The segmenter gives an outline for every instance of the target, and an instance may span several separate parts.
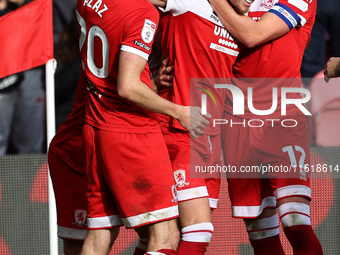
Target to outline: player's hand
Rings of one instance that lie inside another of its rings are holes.
[[[339,77],[340,75],[340,58],[338,57],[331,57],[326,64],[324,71],[324,79],[327,83],[331,78]]]
[[[173,82],[174,66],[168,66],[169,58],[168,56],[167,58],[162,61],[162,64],[157,75],[154,79],[154,82],[157,88],[157,91],[159,91],[162,89],[173,86]]]
[[[7,0],[0,0],[0,11],[4,11],[8,6],[8,4]]]
[[[197,138],[198,136],[203,134],[204,129],[209,125],[209,121],[205,118],[210,118],[211,116],[212,115],[208,114],[204,116],[201,114],[201,110],[199,107],[195,107],[183,106],[184,109],[181,116],[178,119],[181,125],[188,130],[193,138]]]

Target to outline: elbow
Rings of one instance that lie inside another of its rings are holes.
[[[127,100],[131,100],[131,98],[132,90],[128,88],[130,87],[128,85],[118,86],[117,88],[117,92],[120,97]]]
[[[240,40],[242,43],[243,44],[248,48],[252,48],[260,44],[253,38],[251,37],[246,37],[244,38],[243,38]]]
[[[245,42],[241,42],[248,48],[252,48],[258,45],[256,42],[252,41],[243,41]]]
[[[260,38],[256,34],[252,33],[254,34],[241,34],[239,40],[240,42],[248,48],[252,48],[257,46],[262,43],[261,42]]]

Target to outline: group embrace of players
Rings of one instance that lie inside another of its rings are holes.
[[[272,90],[288,87],[299,88],[301,84],[299,71],[304,50],[308,43],[316,12],[316,0],[132,0],[128,1],[110,0],[78,0],[77,8],[80,36],[79,42],[82,64],[76,99],[72,112],[60,128],[51,143],[48,155],[49,165],[57,202],[58,234],[64,241],[64,254],[100,255],[108,254],[121,226],[134,229],[141,237],[133,255],[158,254],[200,255],[205,253],[213,234],[212,211],[217,208],[220,184],[220,178],[192,178],[190,171],[194,164],[201,166],[221,164],[222,147],[224,162],[233,166],[272,165],[299,166],[302,170],[289,177],[270,175],[265,178],[242,178],[228,174],[228,188],[232,206],[233,217],[243,218],[255,255],[284,254],[279,237],[278,214],[285,233],[296,255],[310,255],[323,254],[321,246],[311,226],[309,205],[311,194],[309,179],[302,169],[310,161],[305,117],[296,105],[289,105],[285,116],[295,120],[298,124],[293,128],[286,128],[280,125],[265,127],[213,127],[208,120],[213,118],[240,122],[254,117],[250,107],[263,110],[272,108]],[[252,88],[252,104],[235,105],[230,89],[218,89],[218,98],[222,99],[220,107],[207,99],[207,114],[201,115],[201,100],[213,87],[215,82],[227,80],[245,94]],[[158,77],[151,80],[148,62],[154,40],[162,55],[155,59],[162,63]],[[282,119],[279,105],[268,115],[255,117],[259,119]],[[234,107],[243,107],[244,115],[238,116],[233,114]],[[292,93],[291,100],[300,100],[298,93]],[[267,78],[275,78],[275,82],[268,82]]]

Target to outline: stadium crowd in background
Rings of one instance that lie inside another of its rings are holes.
[[[58,42],[55,46],[55,58],[57,62],[57,68],[55,74],[55,106],[56,126],[56,130],[58,130],[62,122],[66,120],[72,109],[72,106],[75,100],[78,78],[80,73],[81,63],[79,51],[78,34],[78,25],[77,20],[75,14],[70,23],[66,26],[64,31],[62,33]]]
[[[45,143],[46,139],[45,94],[44,71],[44,67],[38,67],[24,72],[11,75],[0,80],[0,155],[11,154],[27,154],[42,153],[46,151]],[[55,55],[58,64],[55,76],[56,108],[56,125],[57,129],[71,111],[75,96],[75,92],[80,69],[80,60],[78,46],[78,36],[75,12],[76,0],[59,0],[53,2],[53,23],[54,33]],[[34,0],[0,0],[0,16],[7,14],[25,4],[32,2]]]
[[[0,156],[9,153],[27,154],[38,153],[42,153],[46,150],[44,145],[45,137],[45,96],[43,79],[44,71],[43,67],[38,67],[24,72],[11,75],[0,79]],[[23,5],[33,0],[0,0],[0,16],[7,14]]]
[[[340,57],[340,17],[338,11],[340,8],[340,1],[334,0],[317,0],[317,11],[316,16],[315,23],[313,27],[311,35],[311,39],[305,51],[301,67],[301,74],[303,78],[309,78],[304,80],[305,85],[308,86],[311,79],[319,72],[323,70],[327,60],[331,56]]]
[[[55,74],[55,104],[56,130],[58,130],[62,122],[66,120],[69,113],[71,112],[73,103],[75,99],[76,93],[77,83],[80,71],[80,63],[78,27],[75,11],[77,0],[53,0],[53,23],[54,45],[54,53],[57,64],[57,68]]]

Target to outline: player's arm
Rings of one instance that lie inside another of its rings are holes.
[[[155,7],[159,7],[163,8],[166,7],[167,0],[149,0]]]
[[[254,21],[254,20],[247,16],[238,14],[231,6],[228,1],[224,0],[209,0],[211,5],[218,15],[222,23],[228,30],[234,36],[245,45],[250,48],[261,44],[278,38],[284,35],[290,31],[290,29],[286,23],[279,17],[275,14],[268,12],[264,14],[258,22]]]
[[[210,122],[200,114],[200,107],[188,107],[175,104],[159,96],[143,82],[142,82],[140,78],[146,63],[145,59],[135,54],[121,50],[120,54],[117,89],[120,96],[146,109],[159,113],[165,114],[175,118],[179,121],[181,125],[189,131],[194,138],[203,133],[203,131]]]
[[[328,82],[330,78],[340,77],[340,58],[338,57],[331,57],[326,64],[324,71],[325,81]]]

